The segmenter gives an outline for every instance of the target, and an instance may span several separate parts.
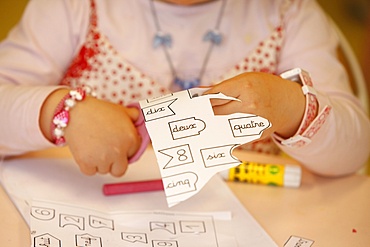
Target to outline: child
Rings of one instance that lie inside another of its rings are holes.
[[[121,176],[126,170],[128,161],[139,149],[141,141],[134,124],[139,115],[138,109],[127,107],[129,103],[175,91],[198,86],[210,86],[209,93],[219,92],[238,98],[243,102],[226,102],[212,101],[216,115],[237,112],[254,113],[267,119],[273,124],[260,141],[248,144],[244,148],[267,153],[275,153],[282,150],[296,159],[312,171],[322,175],[335,176],[353,173],[363,165],[369,156],[370,128],[369,120],[351,91],[345,70],[336,57],[337,38],[327,21],[325,14],[314,0],[169,0],[165,1],[153,0],[34,0],[29,2],[22,19],[0,46],[0,143],[0,154],[13,155],[59,145],[68,145],[82,172],[88,175],[110,173],[115,176]],[[300,76],[302,80],[294,81]]]

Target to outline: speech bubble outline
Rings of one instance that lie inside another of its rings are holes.
[[[206,148],[200,150],[202,157],[204,165],[207,168],[211,168],[213,167],[240,163],[241,162],[232,155],[232,150],[236,147],[240,145],[238,144],[228,144],[230,145],[225,145]]]
[[[187,118],[170,122],[168,122],[170,130],[173,140],[175,140],[200,135],[200,131],[201,132],[206,128],[206,124],[202,119],[198,119],[194,117],[190,117],[188,118]],[[197,123],[199,123],[202,127],[198,127]]]
[[[75,236],[76,240],[76,246],[85,246],[98,247],[102,247],[102,238],[97,236],[95,236],[85,233],[86,234],[77,235]]]
[[[148,244],[147,235],[146,233],[134,233],[122,232],[121,235],[122,240],[127,241],[131,243],[137,243],[135,242],[142,243]]]
[[[228,119],[230,127],[234,137],[243,137],[248,136],[261,135],[262,132],[267,129],[271,126],[271,123],[267,120],[258,116],[254,115],[255,116],[249,116],[236,118],[232,118]]]
[[[192,172],[183,172],[185,173],[181,173],[165,177],[162,178],[162,179],[167,197],[175,196],[192,192],[197,191],[197,189],[196,184],[198,180],[198,176],[196,173]],[[188,186],[188,188],[185,187]]]
[[[178,246],[178,241],[176,240],[152,240],[152,246],[155,247],[169,246],[174,247],[178,247],[179,245]]]
[[[31,209],[31,215],[36,219],[44,221],[48,221],[54,219],[55,215],[55,210],[50,208],[37,207],[33,206]]]

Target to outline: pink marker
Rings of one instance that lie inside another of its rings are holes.
[[[141,181],[129,182],[115,183],[109,184],[105,184],[103,187],[103,191],[104,195],[115,195],[124,194],[135,193],[153,191],[163,190],[164,189],[163,184],[161,178],[156,180]]]

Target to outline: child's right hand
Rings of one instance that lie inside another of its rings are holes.
[[[303,118],[305,110],[305,97],[299,83],[284,79],[279,76],[267,73],[255,72],[246,72],[219,83],[210,88],[205,94],[217,93],[220,92],[226,95],[239,99],[239,101],[233,101],[213,99],[211,101],[215,115],[223,115],[235,113],[245,113],[254,114],[263,117],[271,122],[272,126],[264,131],[261,138],[269,137],[274,132],[283,138],[288,138],[294,135],[297,131]]]
[[[89,175],[93,175],[97,173],[104,174],[110,173],[114,176],[122,176],[126,171],[128,164],[128,159],[136,153],[140,146],[140,137],[133,123],[135,122],[139,115],[139,111],[135,108],[126,108],[116,104],[111,103],[87,96],[85,100],[77,103],[70,111],[70,120],[68,125],[65,129],[65,140],[75,160],[84,174]],[[43,109],[49,108],[46,104],[54,104],[47,100],[44,105]],[[59,91],[64,91],[64,96],[69,90],[58,90],[56,94],[63,94]],[[50,133],[50,127],[51,117],[48,124]],[[46,136],[48,132],[43,131]],[[39,123],[42,127],[42,122]]]

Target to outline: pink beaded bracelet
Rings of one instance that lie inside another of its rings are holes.
[[[53,117],[51,125],[51,134],[53,139],[53,143],[59,146],[64,146],[66,142],[64,136],[64,129],[67,127],[70,120],[69,110],[75,106],[77,102],[84,100],[87,94],[89,95],[93,93],[90,87],[85,86],[73,89],[66,95],[65,95],[57,106],[55,111]]]

